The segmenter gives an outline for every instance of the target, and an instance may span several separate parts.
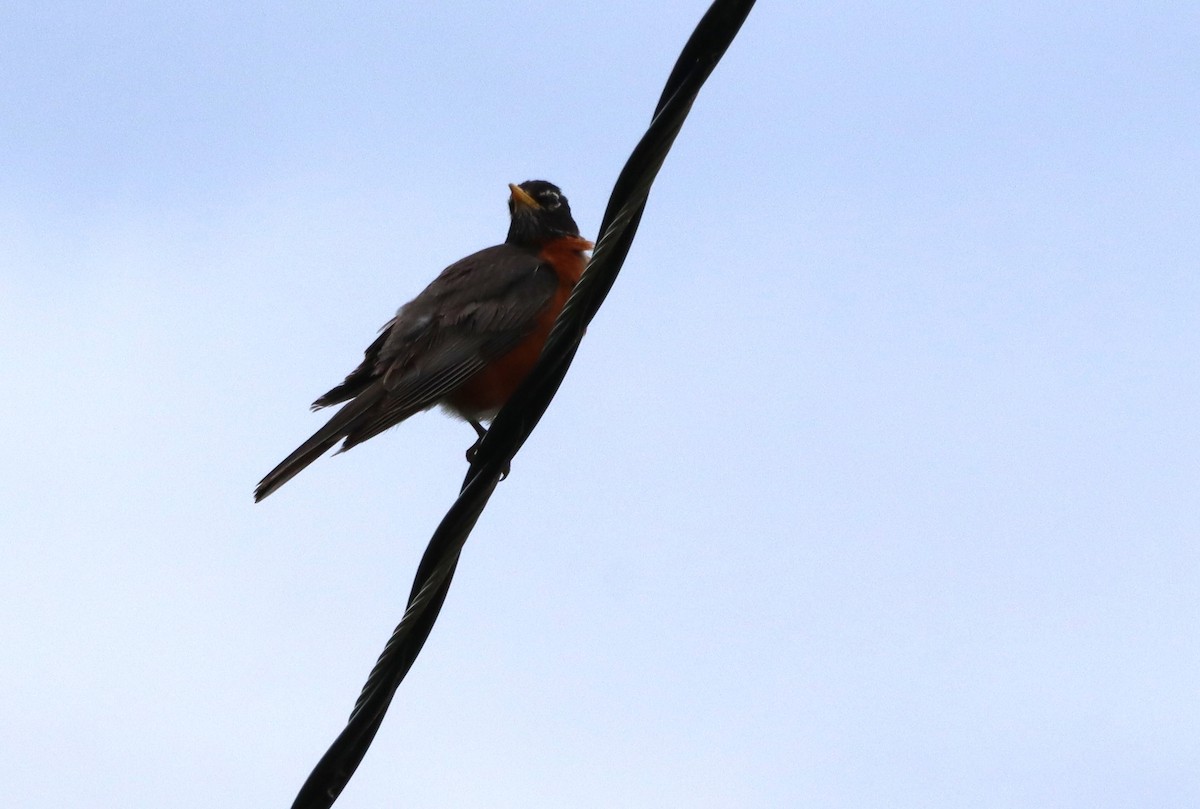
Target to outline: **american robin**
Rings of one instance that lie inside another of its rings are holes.
[[[342,383],[314,401],[312,410],[345,402],[327,423],[263,478],[255,490],[256,502],[265,498],[340,441],[340,453],[437,404],[472,424],[480,440],[486,431],[480,421],[491,419],[525,378],[540,355],[552,325],[584,269],[592,243],[582,237],[560,188],[542,180],[509,185],[510,226],[504,243],[481,250],[447,267],[422,293],[399,309],[364,353],[364,360]]]

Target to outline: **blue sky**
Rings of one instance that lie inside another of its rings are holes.
[[[569,378],[473,534],[442,617],[340,806],[1191,807],[1200,803],[1200,515],[1200,361],[1196,323],[1200,297],[1200,11],[1191,3],[760,3],[704,91],[663,170],[624,273],[591,328]],[[379,326],[450,261],[504,238],[506,183],[541,177],[562,185],[588,234],[704,2],[616,3],[207,3],[7,4],[0,25],[0,376],[10,434],[0,489],[0,679],[6,797],[15,807],[285,806],[340,727],[401,609],[424,543],[457,490],[471,429],[431,412],[341,457],[323,459],[258,507],[252,485],[321,422],[306,405],[351,369]]]

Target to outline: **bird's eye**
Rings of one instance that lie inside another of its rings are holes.
[[[552,191],[547,191],[540,195],[544,207],[549,210],[554,210],[561,206],[561,202],[560,195]]]

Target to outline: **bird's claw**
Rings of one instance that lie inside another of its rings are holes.
[[[479,447],[482,442],[482,434],[479,439],[470,447],[466,451],[465,456],[468,463],[473,464],[477,456]],[[506,463],[502,469],[499,480],[503,481],[509,476],[511,469],[511,463]]]

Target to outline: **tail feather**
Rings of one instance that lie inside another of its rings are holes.
[[[261,501],[324,454],[352,431],[356,425],[383,397],[382,385],[366,390],[335,413],[328,422],[274,468],[259,483],[254,491],[255,502]]]

